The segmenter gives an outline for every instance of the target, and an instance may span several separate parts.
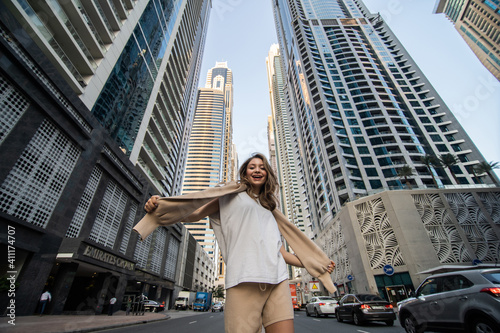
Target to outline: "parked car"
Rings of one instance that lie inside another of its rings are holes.
[[[361,325],[365,322],[372,321],[380,321],[384,322],[389,326],[393,326],[396,316],[392,305],[377,295],[369,294],[346,294],[340,301],[336,313],[337,321],[342,322],[345,320],[353,321],[357,325]]]
[[[306,305],[306,315],[309,316],[313,314],[317,317],[322,316],[335,315],[335,311],[338,305],[338,303],[334,298],[326,296],[317,296],[312,298]]]
[[[400,303],[399,309],[399,318],[401,325],[409,333],[416,333],[428,331],[440,332],[452,330],[466,332],[483,332],[500,333],[500,269],[475,269],[437,274],[427,277],[416,290],[415,297]]]
[[[224,308],[222,303],[220,302],[215,303],[212,307],[212,312],[223,312],[223,308]]]
[[[159,312],[164,310],[165,309],[164,304],[160,304],[159,302],[151,300],[146,300],[144,301],[143,302],[143,306],[145,310],[146,311],[155,312]]]

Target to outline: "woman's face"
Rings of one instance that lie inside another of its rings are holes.
[[[258,193],[267,180],[267,171],[265,170],[263,161],[259,158],[253,158],[249,163],[246,170],[246,177],[248,180],[254,191],[254,192]]]

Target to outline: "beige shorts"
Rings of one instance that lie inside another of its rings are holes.
[[[225,328],[225,333],[261,333],[262,326],[266,327],[277,322],[294,318],[291,296],[288,279],[278,284],[252,283],[241,283],[226,290],[226,300],[224,316]]]

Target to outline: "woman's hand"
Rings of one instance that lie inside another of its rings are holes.
[[[144,207],[145,211],[148,213],[150,213],[154,211],[158,206],[158,199],[161,197],[158,195],[154,195],[148,200]]]
[[[327,270],[327,271],[330,275],[333,271],[336,265],[335,264],[333,261],[330,261],[330,265],[328,265]]]

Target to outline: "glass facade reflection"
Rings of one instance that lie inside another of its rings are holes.
[[[296,148],[303,161],[304,185],[309,201],[310,214],[314,229],[321,230],[332,216],[336,215],[346,203],[374,192],[410,186],[419,187],[442,187],[447,185],[472,184],[479,182],[472,169],[475,164],[484,159],[477,150],[450,111],[379,15],[371,14],[361,1],[347,0],[316,1],[304,0],[291,3],[279,0],[273,3],[276,25],[285,72],[289,110],[298,137]],[[441,156],[445,154],[455,154],[457,162],[452,169],[440,168],[425,165],[421,159],[427,155]],[[409,182],[398,175],[405,166],[413,171]],[[292,25],[289,17],[297,18]]]
[[[107,130],[126,154],[131,152],[151,94],[154,83],[158,75],[158,70],[166,51],[166,46],[171,37],[173,26],[178,15],[182,0],[155,0],[149,2],[138,23],[127,43],[92,110],[93,114]]]

